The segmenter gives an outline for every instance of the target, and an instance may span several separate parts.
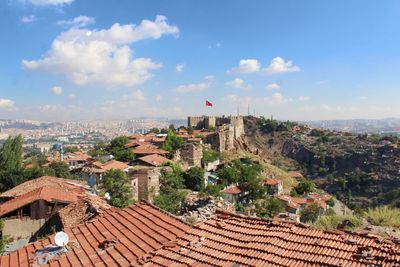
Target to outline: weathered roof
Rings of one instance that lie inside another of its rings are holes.
[[[74,152],[66,153],[64,156],[64,161],[86,161],[91,159],[91,156],[90,156],[84,152],[80,151],[76,151],[78,152]]]
[[[77,193],[72,193],[62,189],[55,188],[43,186],[34,190],[19,196],[4,203],[0,205],[0,216],[5,215],[17,209],[25,206],[38,200],[44,200],[48,202],[55,202],[70,203],[78,200]]]
[[[264,180],[264,184],[267,185],[277,185],[281,183],[280,181],[274,178],[268,178]]]
[[[106,162],[101,165],[101,169],[106,170],[117,169],[124,170],[130,167],[129,165],[123,162],[115,160],[111,160],[111,161]]]
[[[157,167],[162,165],[170,160],[160,155],[156,154],[150,154],[152,155],[147,155],[143,157],[138,158],[139,161],[142,161],[153,166]]]
[[[133,153],[136,154],[140,154],[144,155],[149,154],[156,154],[165,155],[169,153],[169,152],[158,148],[157,146],[151,145],[141,145],[134,148],[133,149]]]
[[[64,231],[69,235],[69,241],[66,253],[61,253],[61,255],[57,255],[47,264],[41,266],[119,266],[136,266],[143,262],[150,256],[153,251],[169,246],[178,237],[183,235],[192,227],[169,214],[145,202],[141,202],[121,210],[107,211],[105,215],[96,217],[90,221],[72,228],[65,228]],[[36,266],[38,262],[43,260],[43,256],[36,256],[41,252],[43,248],[54,243],[54,236],[49,237],[26,246],[5,256],[0,256],[0,266],[4,267],[17,266]]]
[[[229,187],[220,191],[223,193],[228,194],[238,194],[242,193],[242,191],[240,187],[236,185]]]
[[[304,176],[300,173],[302,172],[296,171],[289,171],[288,173],[290,177],[297,178],[301,178]]]
[[[376,237],[335,230],[321,230],[308,227],[300,223],[262,219],[237,215],[225,212],[219,211],[216,217],[197,225],[185,235],[178,238],[175,246],[165,246],[155,252],[153,256],[148,259],[145,266],[291,266],[400,266],[400,245],[390,240],[382,240]]]
[[[67,179],[49,176],[43,176],[41,177],[27,181],[9,190],[2,193],[0,197],[15,197],[29,192],[36,189],[44,186],[49,187],[68,190],[81,190],[87,182],[77,180]]]
[[[96,216],[105,212],[115,210],[107,202],[106,200],[96,195],[88,194],[82,196],[75,202],[71,203],[60,210],[58,212],[63,227],[71,227],[75,225],[83,223],[88,220]]]

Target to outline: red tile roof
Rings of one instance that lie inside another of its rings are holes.
[[[44,186],[44,187],[39,188],[19,196],[0,205],[0,216],[3,216],[15,210],[25,206],[38,200],[44,200],[48,202],[56,202],[69,203],[77,201],[78,197],[76,193],[72,193],[62,189],[53,188]]]
[[[159,249],[148,258],[145,266],[291,266],[301,267],[306,266],[400,266],[400,245],[390,240],[382,240],[376,237],[335,230],[321,230],[308,227],[300,223],[281,221],[276,221],[231,214],[226,212],[218,211],[216,217],[197,225],[185,235],[177,239],[176,243]]]
[[[55,257],[47,264],[40,266],[86,266],[136,266],[140,265],[150,257],[152,252],[165,247],[170,247],[178,237],[183,236],[191,227],[178,219],[155,207],[144,202],[142,202],[121,210],[109,211],[103,216],[99,216],[90,221],[72,228],[65,228],[64,230],[69,236],[69,242],[67,248],[67,252]],[[18,267],[38,266],[38,260],[44,259],[35,254],[45,247],[54,243],[54,236],[52,236],[28,245],[5,256],[0,256],[0,266],[5,267],[15,266]]]
[[[221,193],[230,194],[238,194],[242,193],[242,191],[240,187],[235,185],[236,186],[232,186],[225,189],[221,191]]]
[[[106,162],[101,165],[101,169],[105,170],[105,171],[113,169],[117,169],[124,170],[130,167],[129,165],[123,162],[115,160],[111,160],[111,161]]]
[[[142,161],[153,166],[157,167],[162,165],[170,161],[170,160],[162,156],[155,154],[151,154],[153,155],[148,155],[137,159],[140,161]]]
[[[277,185],[281,183],[280,181],[274,178],[268,178],[264,180],[264,184],[267,185]]]
[[[86,153],[81,151],[77,151],[77,152],[66,153],[64,156],[64,161],[87,161],[91,159],[91,157],[87,154]]]
[[[41,177],[27,181],[1,194],[0,197],[15,197],[29,192],[44,186],[59,189],[71,190],[78,191],[82,191],[87,182],[77,180],[67,179],[49,176],[43,176]]]
[[[304,176],[300,173],[302,172],[296,171],[289,171],[288,173],[290,177],[295,178],[301,178]]]
[[[157,147],[153,145],[141,145],[139,146],[134,148],[133,151],[134,154],[143,155],[157,154],[161,155],[165,155],[169,153],[170,152],[160,149]]]

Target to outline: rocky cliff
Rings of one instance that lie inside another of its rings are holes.
[[[311,179],[319,186],[354,207],[363,207],[381,204],[389,204],[400,206],[400,152],[399,141],[397,137],[387,137],[360,135],[317,129],[312,129],[308,127],[287,122],[280,122],[250,117],[246,117],[245,122],[245,137],[235,145],[268,159],[274,164],[281,164],[284,169],[300,168],[307,177]],[[291,159],[295,163],[287,164],[287,159]]]

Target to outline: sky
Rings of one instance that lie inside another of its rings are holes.
[[[277,119],[308,120],[400,117],[400,1],[345,0],[331,1],[309,0],[300,1],[290,0],[218,0],[174,0],[168,1],[140,0],[0,0],[0,119],[29,119],[50,121],[128,119],[138,117],[155,117],[184,118],[189,115],[235,115],[239,106],[239,114],[272,115]],[[214,107],[205,107],[205,100],[212,102]]]

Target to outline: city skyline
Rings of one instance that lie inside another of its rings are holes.
[[[279,119],[310,120],[400,117],[397,100],[400,96],[398,71],[400,64],[400,55],[396,52],[400,46],[400,3],[396,1],[375,2],[369,1],[337,1],[329,4],[318,1],[251,1],[206,1],[198,2],[178,1],[165,2],[153,1],[114,1],[52,0],[12,0],[0,2],[0,28],[4,38],[0,51],[0,118],[55,121],[110,119],[126,119],[138,117],[154,117],[185,118],[188,114],[203,115],[236,114],[238,104],[242,114],[253,113],[266,116],[272,115]],[[205,99],[214,103],[212,108],[205,108]]]

